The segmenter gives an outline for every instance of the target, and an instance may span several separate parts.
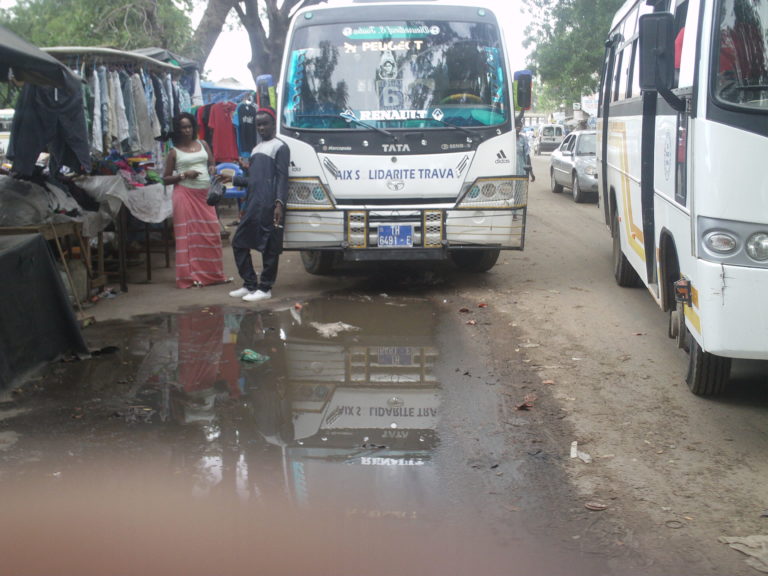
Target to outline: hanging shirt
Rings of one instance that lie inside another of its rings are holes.
[[[127,72],[121,70],[119,75],[122,93],[125,106],[126,116],[128,123],[129,136],[128,143],[128,151],[132,153],[138,153],[143,152],[140,145],[135,103],[131,86],[131,79]]]
[[[195,69],[193,78],[192,101],[192,106],[199,106],[203,105],[203,99],[201,87],[200,78],[199,72]]]
[[[93,97],[93,116],[91,136],[91,148],[98,153],[103,153],[103,141],[101,109],[101,100],[100,81],[98,73],[95,69],[91,79],[91,85]]]
[[[240,157],[247,158],[258,142],[258,135],[255,122],[257,108],[252,102],[244,101],[238,105],[234,119],[234,123],[236,127],[238,148]]]
[[[115,109],[117,124],[117,140],[121,147],[122,151],[127,151],[129,147],[128,141],[130,137],[129,126],[123,94],[122,86],[121,85],[119,75],[117,71],[112,71],[110,75],[113,88],[113,92],[115,104]]]
[[[151,121],[148,112],[148,108],[144,86],[139,73],[134,73],[130,78],[131,90],[134,102],[134,107],[136,115],[136,121],[138,133],[138,149],[141,153],[151,151],[154,140]]]
[[[236,108],[236,104],[232,102],[223,102],[212,105],[208,125],[213,131],[213,142],[212,151],[216,162],[235,162],[238,158],[238,150],[235,130],[232,118]]]

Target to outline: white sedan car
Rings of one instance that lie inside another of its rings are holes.
[[[561,193],[564,187],[571,189],[574,201],[580,203],[586,201],[588,197],[597,201],[598,191],[596,161],[596,136],[594,130],[580,130],[568,134],[558,148],[553,151],[550,157],[550,171],[551,191],[555,193]]]

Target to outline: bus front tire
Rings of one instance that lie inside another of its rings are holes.
[[[624,255],[621,249],[620,231],[617,212],[614,212],[611,230],[613,238],[613,254],[612,256],[615,282],[622,287],[636,287],[640,285],[640,278]]]
[[[694,337],[689,334],[689,363],[686,382],[691,392],[699,396],[713,396],[719,394],[725,389],[730,377],[731,358],[718,356],[704,351]]]
[[[334,254],[330,252],[314,250],[310,250],[306,251],[301,251],[301,258],[303,266],[308,273],[315,275],[329,275],[333,270],[334,258]]]
[[[452,251],[451,258],[456,266],[466,271],[476,273],[484,273],[491,269],[496,263],[500,254],[500,249],[486,249],[482,250],[474,250]]]

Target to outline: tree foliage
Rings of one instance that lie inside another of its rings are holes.
[[[569,104],[580,101],[582,95],[594,93],[597,88],[604,54],[604,46],[613,16],[625,0],[524,0],[533,22],[526,30],[525,47],[529,49],[528,65],[547,87],[549,97],[553,100]]]
[[[162,47],[182,54],[193,35],[188,15],[192,7],[191,0],[19,0],[15,6],[0,12],[0,22],[36,46],[101,46],[124,50],[151,47]]]

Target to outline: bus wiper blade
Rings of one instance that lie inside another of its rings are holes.
[[[351,110],[348,109],[342,112],[337,115],[348,122],[352,122],[369,129],[376,131],[389,137],[393,139],[394,135],[391,132],[367,123],[358,119],[355,115]]]
[[[481,134],[467,129],[461,126],[447,121],[441,118],[439,118],[434,115],[430,117],[430,119],[444,125],[460,131],[470,136],[479,140],[483,140]]]

